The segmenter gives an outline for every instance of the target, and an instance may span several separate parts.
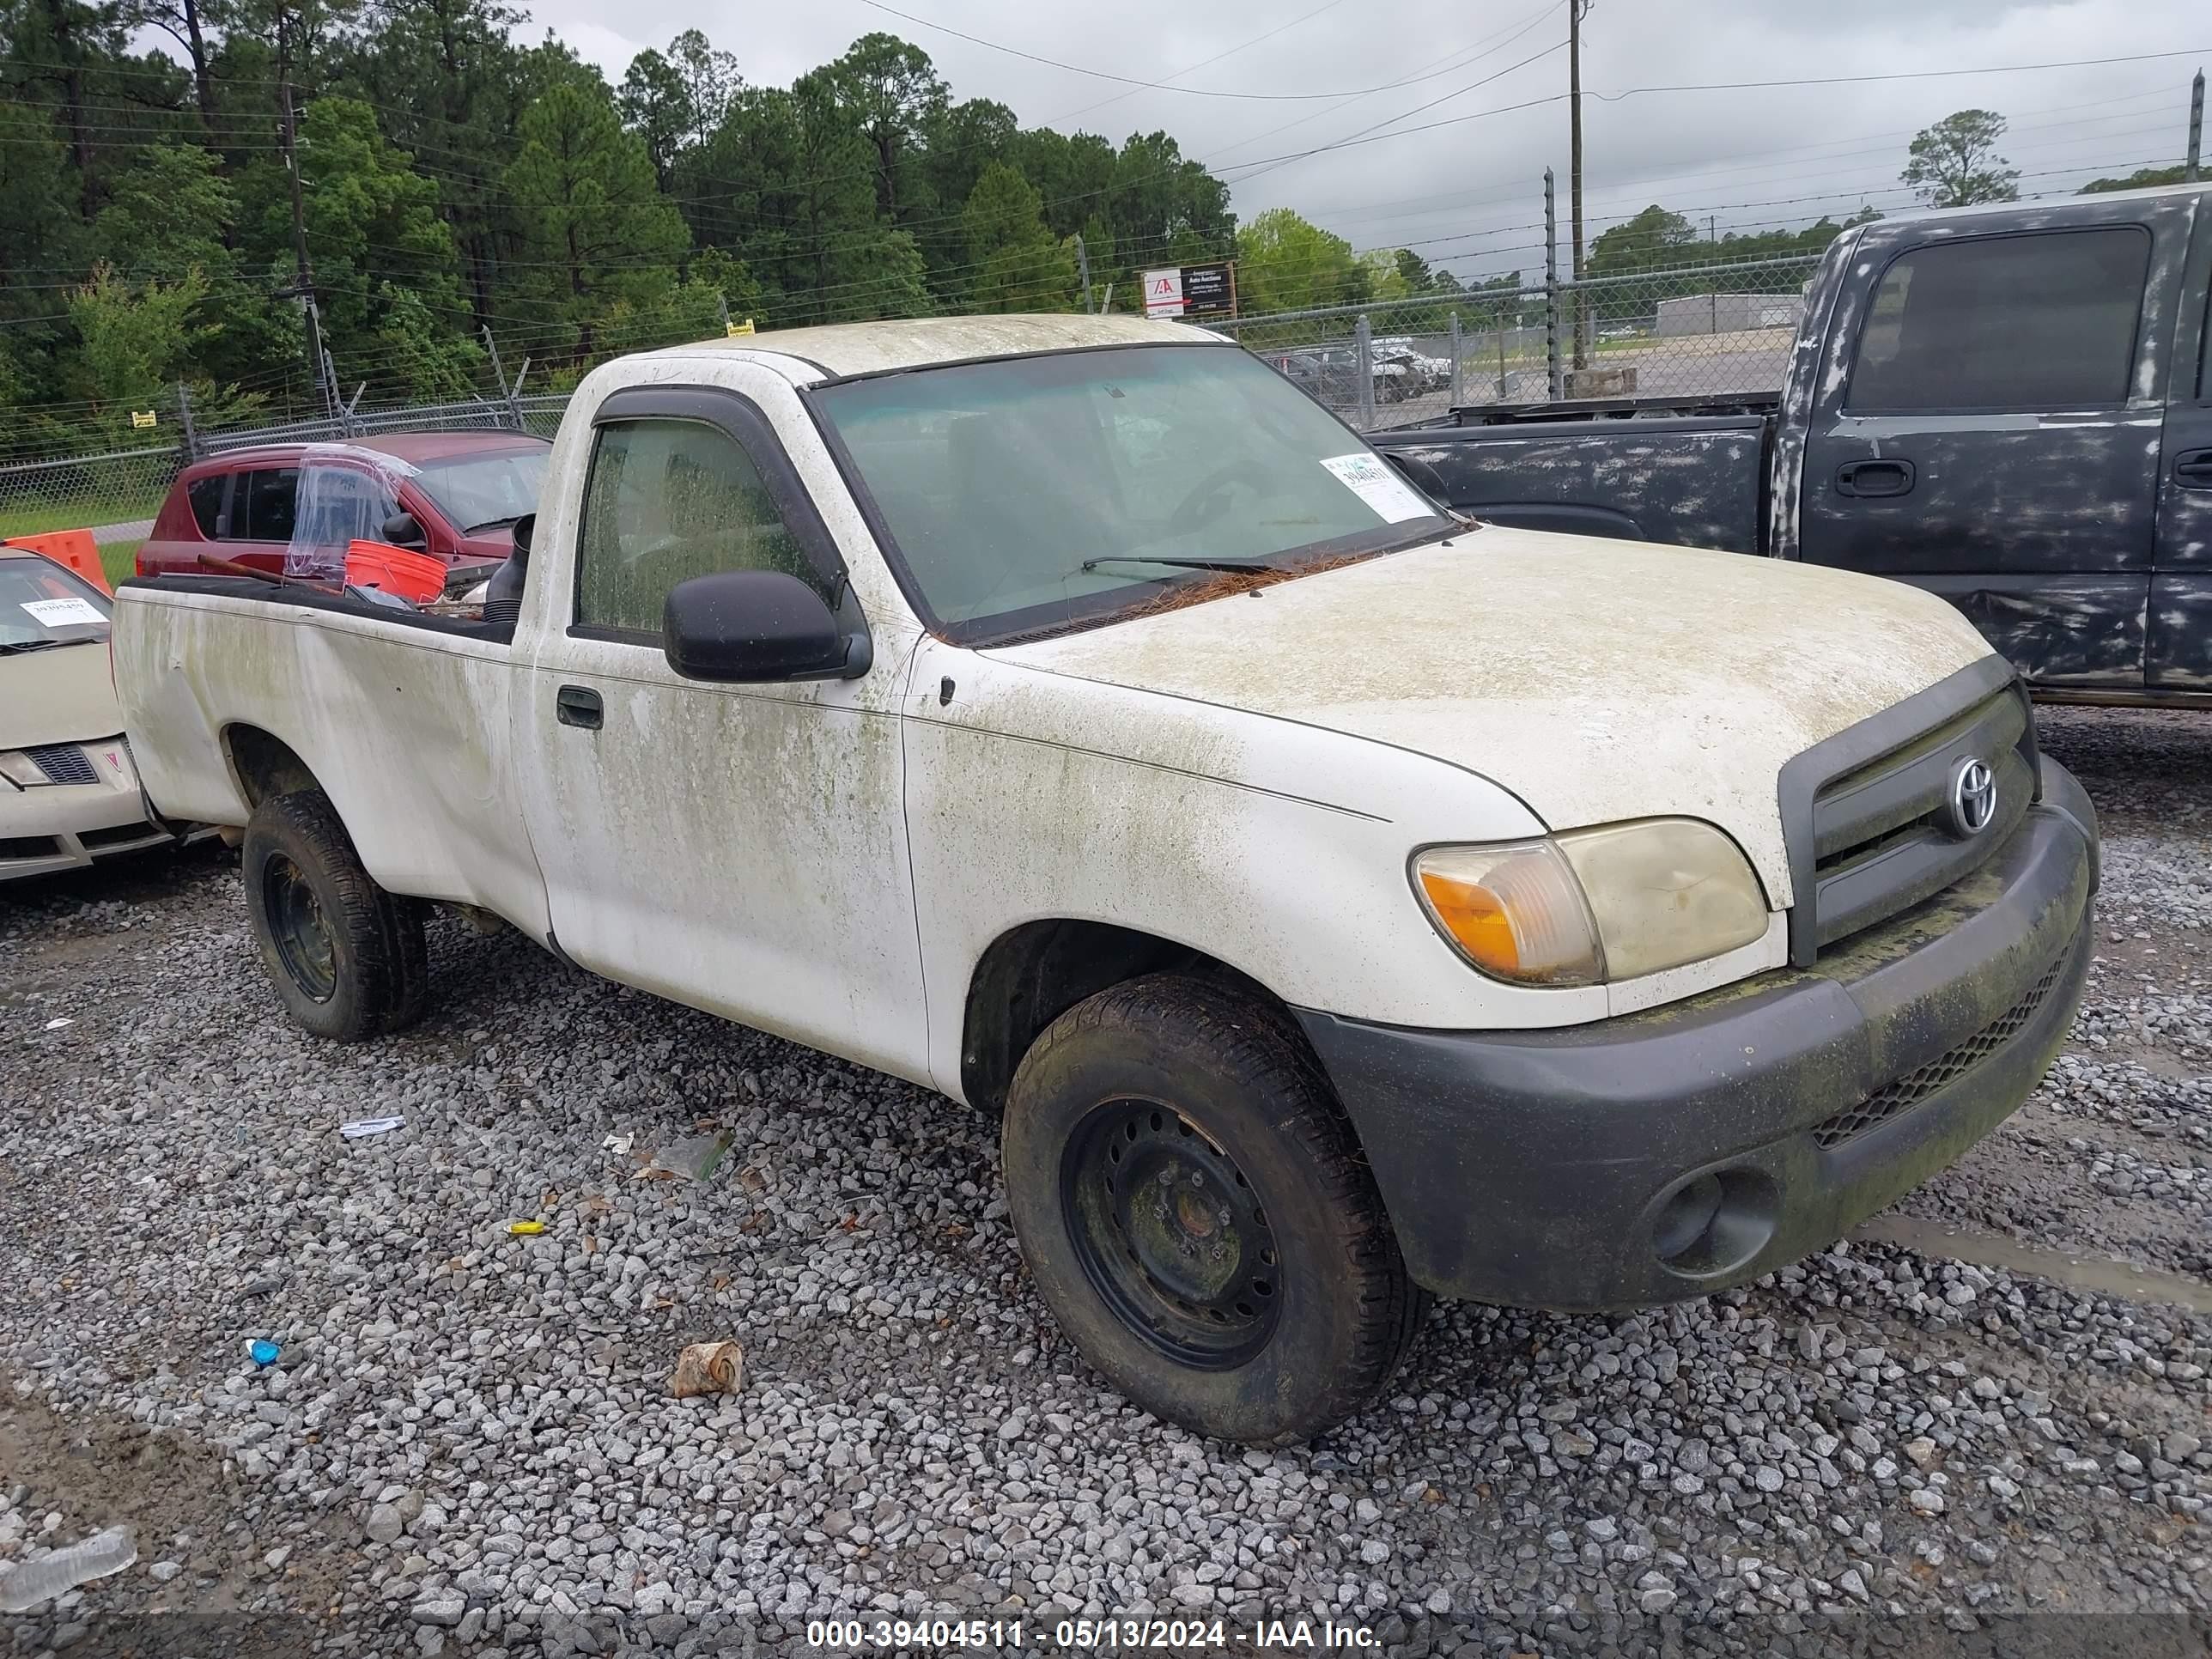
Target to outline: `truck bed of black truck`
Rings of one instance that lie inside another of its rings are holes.
[[[1373,434],[1372,441],[1455,507],[1503,523],[1804,559],[1915,582],[1956,604],[2046,699],[2212,704],[2212,363],[2207,361],[2212,183],[1917,215],[1853,227],[1837,239],[1812,280],[1783,388],[1769,396],[1460,409],[1447,423]]]

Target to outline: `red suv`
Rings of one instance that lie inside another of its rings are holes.
[[[487,577],[510,553],[514,520],[535,510],[550,447],[544,440],[512,432],[451,430],[390,434],[339,444],[282,444],[234,451],[193,464],[179,473],[136,559],[139,576],[198,572],[203,553],[281,574],[295,535],[303,461],[358,472],[359,489],[318,491],[315,512],[348,520],[315,527],[318,542],[369,539],[409,546],[438,557],[449,566],[449,591]]]

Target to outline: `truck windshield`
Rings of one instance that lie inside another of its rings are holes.
[[[909,593],[932,624],[958,642],[976,643],[1110,618],[1177,584],[1217,580],[1219,566],[1290,568],[1310,561],[1408,547],[1449,531],[1452,523],[1345,427],[1262,363],[1235,346],[1162,345],[1012,358],[859,380],[820,389],[814,400],[842,447],[853,482],[874,505]]]
[[[101,641],[108,638],[110,604],[106,596],[63,568],[43,558],[0,556],[0,655],[15,654],[59,646]]]
[[[465,533],[511,523],[522,515],[535,512],[547,468],[549,447],[421,462],[415,482],[433,498],[452,525]]]

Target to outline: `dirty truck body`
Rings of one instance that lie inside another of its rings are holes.
[[[242,826],[248,906],[279,996],[308,1029],[352,1038],[403,1026],[423,1007],[422,902],[489,911],[581,967],[1002,1112],[1007,1192],[1029,1270],[1079,1346],[1143,1405],[1213,1433],[1273,1442],[1326,1428],[1383,1385],[1430,1292],[1562,1309],[1633,1308],[1739,1284],[1816,1249],[1944,1164],[2019,1105],[2057,1048],[2085,973],[2097,849],[2093,813],[2071,777],[2039,755],[2018,681],[1954,610],[1910,587],[1823,568],[1455,522],[1264,365],[1197,329],[1063,317],[830,327],[623,359],[586,379],[560,430],[513,622],[451,623],[210,577],[125,585],[117,610],[117,674],[149,790],[167,814]]]
[[[1888,217],[1843,231],[1812,278],[1779,397],[1462,410],[1450,425],[1382,434],[1378,446],[1422,462],[1443,499],[1488,519],[1538,527],[1753,553],[1910,581],[1954,603],[2048,701],[2186,703],[2212,700],[2212,355],[2206,349],[2212,258],[2212,184]]]

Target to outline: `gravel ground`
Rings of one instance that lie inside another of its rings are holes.
[[[1903,1207],[1933,1244],[1851,1243],[1744,1291],[1634,1318],[1567,1318],[1443,1305],[1388,1401],[1310,1449],[1252,1453],[1164,1428],[1105,1390],[1063,1342],[1027,1287],[1000,1195],[989,1126],[922,1091],[565,969],[524,942],[436,925],[434,1013],[416,1033],[345,1050],[317,1044],[282,1020],[252,951],[233,862],[217,848],[0,897],[0,1229],[14,1243],[0,1314],[0,1564],[122,1522],[136,1529],[138,1565],[0,1626],[22,1651],[118,1652],[150,1629],[155,1650],[191,1652],[466,1655],[802,1650],[811,1618],[1019,1617],[1041,1652],[1067,1615],[1218,1616],[1237,1651],[1260,1618],[1357,1624],[1406,1654],[1821,1649],[1877,1630],[1894,1650],[2203,1653],[2212,1633],[2212,1002],[2204,955],[2212,895],[2212,719],[2067,710],[2045,715],[2046,746],[2082,774],[2106,817],[2105,949],[2063,1060],[2027,1109]],[[738,1397],[673,1401],[665,1382],[684,1343],[738,1340],[749,1375]],[[733,1149],[703,1182],[650,1177],[653,1152],[722,1131]],[[2033,1273],[1946,1258],[1946,1227],[1994,1249],[2039,1245]],[[386,1114],[403,1128],[348,1142],[339,1123]],[[283,1348],[265,1371],[246,1355],[257,1338]]]

